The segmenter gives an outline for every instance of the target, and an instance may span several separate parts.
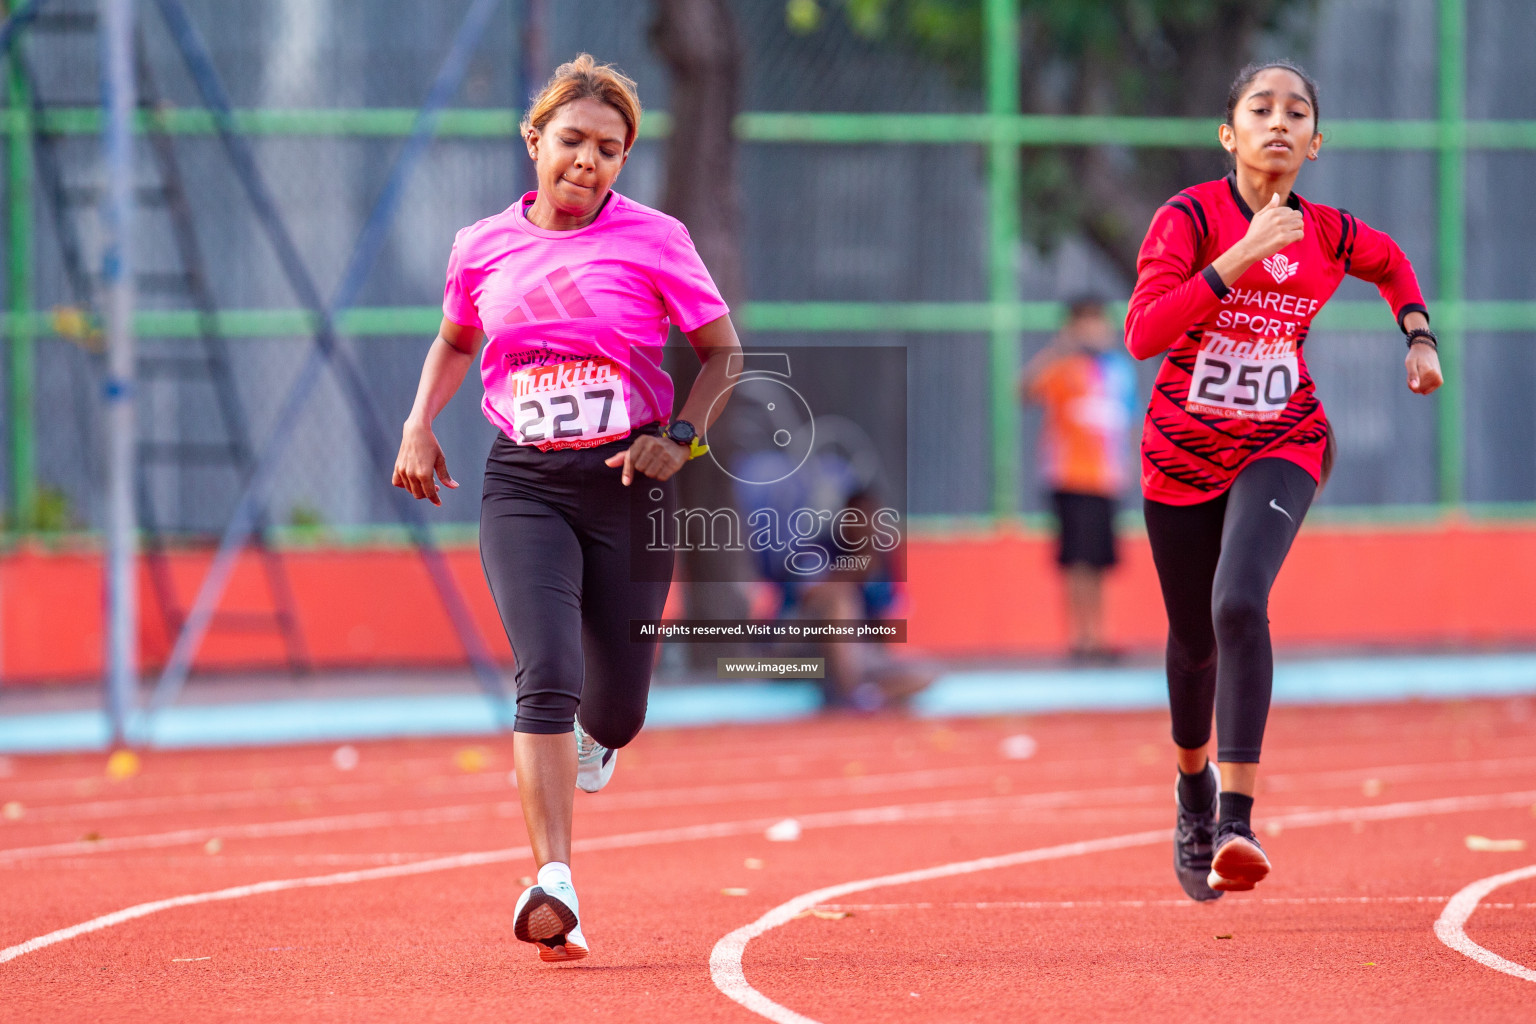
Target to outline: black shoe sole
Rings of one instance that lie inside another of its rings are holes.
[[[534,887],[526,903],[514,922],[514,936],[521,941],[538,944],[541,959],[550,962],[579,959],[588,955],[586,950],[567,941],[567,933],[577,927],[577,917],[563,901],[548,895],[541,887]]]

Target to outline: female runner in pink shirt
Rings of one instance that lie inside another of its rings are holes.
[[[644,719],[656,643],[630,640],[630,619],[660,619],[669,584],[673,553],[630,548],[630,524],[676,504],[670,479],[703,448],[698,437],[723,408],[729,358],[741,350],[725,305],[681,222],[611,191],[637,135],[641,111],[633,80],[584,54],[560,67],[533,103],[521,127],[539,186],[503,212],[459,231],[450,257],[440,331],[427,356],[394,471],[394,484],[439,505],[438,485],[456,488],[430,424],[460,385],[482,342],[483,412],[500,430],[488,458],[482,503],[480,545],[484,569],[514,653],[517,700],[514,757],[525,821],[539,872],[515,909],[514,932],[546,961],[578,960],[589,953],[569,869],[574,787],[594,793],[609,780],[620,748],[638,734]],[[660,363],[669,327],[681,329],[704,364],[676,420],[672,382]]]

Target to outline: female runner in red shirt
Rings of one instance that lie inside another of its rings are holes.
[[[499,429],[488,460],[482,495],[480,545],[485,573],[515,655],[517,698],[514,757],[524,818],[539,874],[514,907],[513,931],[546,961],[580,960],[589,950],[570,870],[574,788],[595,792],[608,782],[618,751],[638,733],[644,719],[656,643],[631,639],[630,620],[660,618],[671,578],[672,552],[630,545],[631,525],[675,506],[671,477],[703,449],[698,439],[724,406],[729,361],[741,352],[727,309],[681,222],[612,191],[637,135],[641,112],[633,81],[584,54],[561,67],[532,104],[521,129],[537,171],[538,191],[458,233],[450,256],[440,333],[428,353],[394,471],[394,484],[440,505],[438,483],[455,488],[431,427],[479,352],[485,414]],[[685,334],[704,364],[676,419],[671,378],[661,369],[662,347],[671,326]]]
[[[1273,666],[1267,615],[1268,593],[1315,493],[1332,466],[1333,438],[1302,355],[1311,320],[1347,274],[1375,283],[1407,336],[1407,386],[1428,395],[1443,383],[1435,343],[1411,264],[1393,240],[1343,211],[1305,201],[1292,190],[1300,169],[1321,149],[1316,86],[1299,67],[1284,62],[1243,68],[1231,87],[1219,139],[1236,166],[1226,178],[1185,189],[1158,210],[1142,246],[1126,327],[1126,346],[1139,359],[1165,354],[1144,424],[1142,472],[1146,524],[1169,621],[1166,661],[1174,740],[1178,749],[1176,873],[1187,894],[1198,901],[1218,898],[1223,891],[1251,889],[1271,867],[1249,824],[1261,745],[1270,700]],[[1215,709],[1220,773],[1207,757]]]

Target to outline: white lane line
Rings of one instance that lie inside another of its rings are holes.
[[[1200,904],[1184,899],[950,902],[882,903],[878,904],[832,903],[818,905],[815,909],[856,912],[899,911],[927,909],[1071,909],[1116,907],[1135,908],[1158,907],[1199,908]],[[1359,896],[1355,897],[1298,897],[1284,898],[1244,897],[1241,905],[1299,905],[1446,904],[1450,898],[1445,896]],[[1480,908],[1519,909],[1536,908],[1536,903],[1518,904],[1511,903],[1497,904],[1481,903]]]
[[[277,880],[158,900],[130,907],[0,950],[0,964],[56,943],[155,913],[184,906],[235,899],[292,889],[340,885],[497,863],[531,856],[528,846],[442,857],[405,864],[294,879]],[[578,840],[573,843],[573,851],[590,852],[760,833],[780,818],[776,816],[759,819],[663,829]],[[804,815],[798,819],[806,829],[885,824],[924,820],[970,812],[978,803],[998,802],[998,797],[979,800],[945,801],[929,804],[889,806]],[[1054,799],[1070,799],[1073,794],[1041,794]]]
[[[1464,926],[1484,897],[1500,887],[1529,878],[1536,878],[1536,864],[1527,867],[1488,877],[1472,883],[1462,889],[1453,896],[1435,923],[1434,930],[1436,935],[1445,945],[1494,970],[1528,981],[1536,982],[1536,970],[1503,958],[1470,939],[1465,933]]]
[[[458,805],[407,811],[368,812],[243,825],[213,826],[96,840],[84,840],[0,850],[0,865],[44,858],[77,856],[120,851],[203,844],[212,838],[267,838],[472,820],[483,816],[516,817],[521,813],[517,802]],[[915,805],[871,808],[852,812],[824,812],[832,822],[842,822],[848,813],[874,817],[864,822],[912,820],[915,814],[945,817],[1003,809],[1051,808],[1118,801],[1137,803],[1163,792],[1163,788],[1146,786],[983,797]],[[818,814],[803,816],[802,821],[822,820]],[[594,800],[591,810],[600,810],[603,806]]]
[[[1047,860],[1079,856],[1166,841],[1170,835],[1170,830],[1160,829],[942,865],[930,868],[881,876],[827,887],[804,894],[774,908],[752,923],[737,929],[720,939],[711,951],[710,966],[712,980],[725,995],[752,1011],[778,1024],[819,1024],[815,1020],[774,1002],[751,986],[744,977],[742,958],[748,942],[821,903],[868,889],[899,885]]]
[[[851,796],[992,782],[1001,776],[1016,784],[1037,784],[1053,777],[1080,774],[1084,762],[1033,762],[1027,766],[1001,763],[856,776],[803,776],[689,787],[654,788],[605,794],[586,808],[595,812],[773,799],[786,796]],[[367,779],[315,788],[257,788],[25,806],[25,825],[195,811],[227,811],[305,803],[328,804],[386,796],[395,801],[509,790],[506,772],[489,771],[474,775],[435,775],[412,779],[406,787]],[[1283,773],[1267,776],[1266,788],[1274,794],[1349,787],[1369,778],[1388,784],[1430,778],[1443,780],[1506,775],[1536,767],[1536,757],[1434,763],[1414,763],[1309,773]],[[336,776],[335,769],[327,765],[304,774]],[[440,765],[440,759],[406,762],[407,765]],[[22,795],[7,788],[4,799]]]
[[[393,788],[375,783],[342,784],[316,789],[264,789],[130,798],[25,807],[26,824],[114,818],[202,810],[220,811],[284,805],[298,802],[329,803],[386,797],[393,801],[511,790],[506,772],[492,771],[477,775],[433,779],[427,784]],[[789,796],[845,796],[988,783],[1013,766],[984,765],[846,777],[792,778],[701,786],[649,789],[608,794],[590,803],[593,810],[617,810],[736,802],[751,799],[767,800]]]
[[[856,892],[1036,862],[1072,857],[1168,841],[1171,830],[1154,830],[977,859],[834,885],[798,896],[768,911],[755,921],[722,937],[711,951],[710,966],[712,980],[727,997],[776,1024],[816,1024],[820,1023],[770,999],[746,982],[742,962],[744,953],[751,940],[789,921],[808,909]],[[1395,803],[1384,805],[1296,813],[1269,818],[1285,827],[1311,827],[1355,821],[1391,819],[1521,806],[1536,800],[1536,790],[1511,793]]]
[[[516,817],[521,811],[514,801],[489,804],[454,805],[405,811],[370,812],[240,825],[211,826],[140,835],[0,849],[0,865],[44,858],[84,856],[128,850],[156,849],[205,843],[212,838],[274,838],[357,830],[466,821],[485,816]],[[1068,807],[1075,809],[1086,805],[1115,806],[1117,801],[1130,805],[1141,804],[1164,793],[1161,787],[1144,785],[1091,790],[1059,791],[983,797],[921,805],[902,805],[899,815],[883,820],[906,821],[925,813],[941,817],[956,817],[966,814]],[[940,772],[918,772],[865,778],[876,781],[875,792],[894,779],[908,779],[919,785],[932,780]],[[1396,803],[1364,807],[1356,811],[1362,820],[1393,817]],[[723,798],[728,787],[701,787],[689,790],[664,790],[670,803],[674,795],[707,793]],[[583,810],[619,810],[647,804],[626,805],[616,802],[625,794],[617,794],[608,802],[595,800]],[[845,813],[880,816],[891,813],[891,808],[875,808],[853,812],[829,812],[833,821],[842,821]],[[830,785],[822,795],[832,795],[837,791]],[[815,814],[806,816],[803,821],[818,820]],[[1445,798],[1455,805],[1463,798]],[[1325,810],[1315,812],[1326,816],[1336,812]],[[913,810],[925,806],[932,810],[925,812]],[[648,797],[645,791],[629,796]]]
[[[316,876],[269,881],[168,898],[139,904],[28,940],[0,951],[0,964],[70,939],[174,908],[230,900],[294,889],[325,887],[432,873],[446,870],[495,864],[530,858],[532,854],[528,845],[497,850],[462,854],[403,864]],[[638,832],[576,841],[571,845],[576,852],[589,852],[693,841],[760,832],[775,819],[760,819]]]
[[[505,802],[497,804],[460,805],[413,811],[387,811],[240,825],[215,826],[125,837],[78,841],[0,850],[0,865],[46,858],[202,844],[213,838],[273,838],[410,825],[426,825],[465,821],[492,813],[506,818],[520,813],[517,803]]]

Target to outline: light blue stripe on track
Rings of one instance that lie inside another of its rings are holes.
[[[476,694],[301,700],[173,706],[156,719],[148,741],[159,748],[216,747],[495,733],[496,719],[491,705]],[[1536,694],[1536,653],[1500,655],[1349,658],[1286,662],[1276,667],[1275,701],[1286,703],[1345,703]],[[1162,708],[1166,702],[1162,669],[1140,667],[1072,670],[1012,670],[951,672],[942,676],[914,701],[914,713],[926,717]],[[656,688],[651,693],[648,727],[689,727],[802,719],[816,713],[821,700],[816,686],[805,683],[731,683]],[[104,750],[109,735],[103,716],[95,710],[0,717],[0,754]]]
[[[1348,658],[1280,663],[1276,666],[1274,696],[1276,703],[1358,703],[1395,700],[1501,696],[1536,693],[1536,654],[1507,654],[1503,655]],[[942,677],[914,700],[914,711],[925,717],[1161,708],[1166,704],[1166,683],[1162,669],[1141,667],[1067,670],[953,672]]]
[[[496,732],[496,716],[490,703],[476,694],[305,700],[174,706],[155,718],[145,740],[155,748],[220,747],[453,735],[482,735]],[[651,727],[677,727],[790,720],[813,715],[821,703],[818,689],[811,684],[747,684],[659,687],[652,691],[647,723]],[[0,717],[0,752],[16,754],[105,749],[110,734],[104,717],[98,710]]]

